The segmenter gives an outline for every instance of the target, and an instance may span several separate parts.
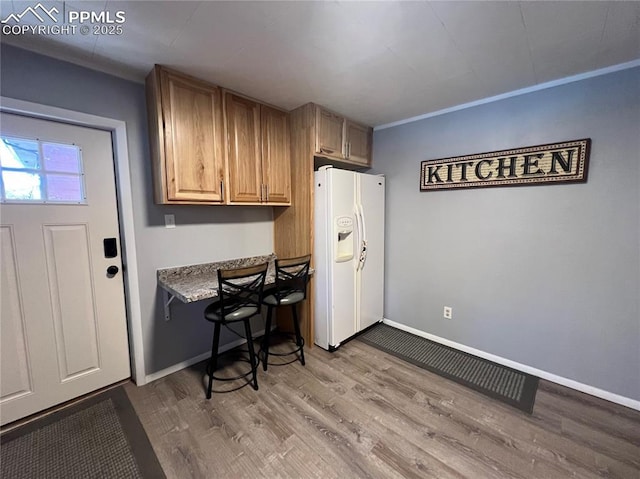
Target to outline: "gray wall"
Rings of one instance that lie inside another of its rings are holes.
[[[136,239],[146,375],[153,373],[208,351],[210,347],[212,328],[202,315],[205,302],[173,305],[173,320],[164,322],[162,304],[156,281],[156,269],[271,253],[273,249],[273,232],[272,209],[267,207],[175,206],[161,206],[153,204],[151,166],[149,154],[144,86],[68,63],[3,44],[0,53],[0,93],[4,96],[125,121],[127,125],[128,147],[133,192],[134,220]],[[164,214],[175,213],[177,228],[164,229]],[[228,340],[237,339],[229,335]]]
[[[640,400],[640,97],[640,71],[638,67],[374,132],[374,163],[376,171],[387,175],[386,290],[385,317],[422,331],[629,398]],[[419,166],[424,160],[592,137],[588,183],[419,193]],[[443,320],[443,305],[453,306],[453,320]]]

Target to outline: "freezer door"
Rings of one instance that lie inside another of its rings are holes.
[[[314,343],[325,349],[329,349],[329,315],[332,308],[332,297],[330,285],[328,262],[332,254],[330,246],[329,217],[328,183],[326,171],[322,170],[314,173],[315,184],[314,193],[315,202],[314,211],[314,256],[315,274],[312,283],[314,290]]]
[[[358,174],[358,181],[359,205],[366,235],[364,239],[366,243],[366,250],[362,256],[365,260],[360,263],[357,274],[359,322],[356,329],[360,331],[383,319],[384,293],[384,248],[385,178],[381,176]]]
[[[328,262],[332,302],[329,317],[329,346],[336,346],[356,332],[355,309],[355,256],[344,255],[337,249],[348,240],[350,248],[342,248],[356,252],[355,209],[355,173],[332,168],[328,170],[329,222],[328,228],[331,232],[331,255]],[[345,237],[344,233],[351,228],[352,232]],[[351,219],[349,227],[347,219]]]

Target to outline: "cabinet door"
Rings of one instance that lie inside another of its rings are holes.
[[[228,150],[227,165],[229,202],[252,203],[257,203],[261,202],[262,184],[262,178],[259,137],[260,131],[260,105],[254,101],[226,92],[225,97]]]
[[[336,158],[343,158],[343,129],[344,119],[337,115],[321,108],[317,106],[316,111],[316,154]]]
[[[357,124],[347,120],[345,124],[346,149],[346,157],[349,161],[360,164],[370,166],[371,164],[371,149],[372,129],[369,127]]]
[[[290,153],[289,118],[288,113],[261,105],[261,137],[263,182],[265,186],[265,200],[271,204],[291,204],[291,176]]]
[[[161,75],[161,98],[164,129],[164,164],[166,179],[167,201],[191,201],[222,202],[221,182],[224,176],[223,137],[223,121],[221,95],[219,88],[162,70]]]

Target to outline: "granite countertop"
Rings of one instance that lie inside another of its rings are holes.
[[[157,269],[157,277],[159,286],[181,301],[186,303],[218,297],[218,289],[217,270],[244,267],[269,262],[265,284],[275,284],[275,254],[249,257],[209,263],[161,269]]]

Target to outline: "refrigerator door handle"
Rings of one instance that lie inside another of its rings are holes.
[[[367,244],[366,225],[363,211],[362,207],[359,203],[357,206],[357,212],[359,219],[359,230],[360,234],[359,238],[360,244],[360,251],[358,259],[358,264],[357,271],[362,270],[366,261],[367,251]]]
[[[357,235],[357,239],[356,248],[358,248],[358,252],[356,258],[356,273],[360,268],[360,252],[361,254],[360,246],[363,239],[363,231],[361,218],[359,208],[356,203],[354,213],[356,225]]]

